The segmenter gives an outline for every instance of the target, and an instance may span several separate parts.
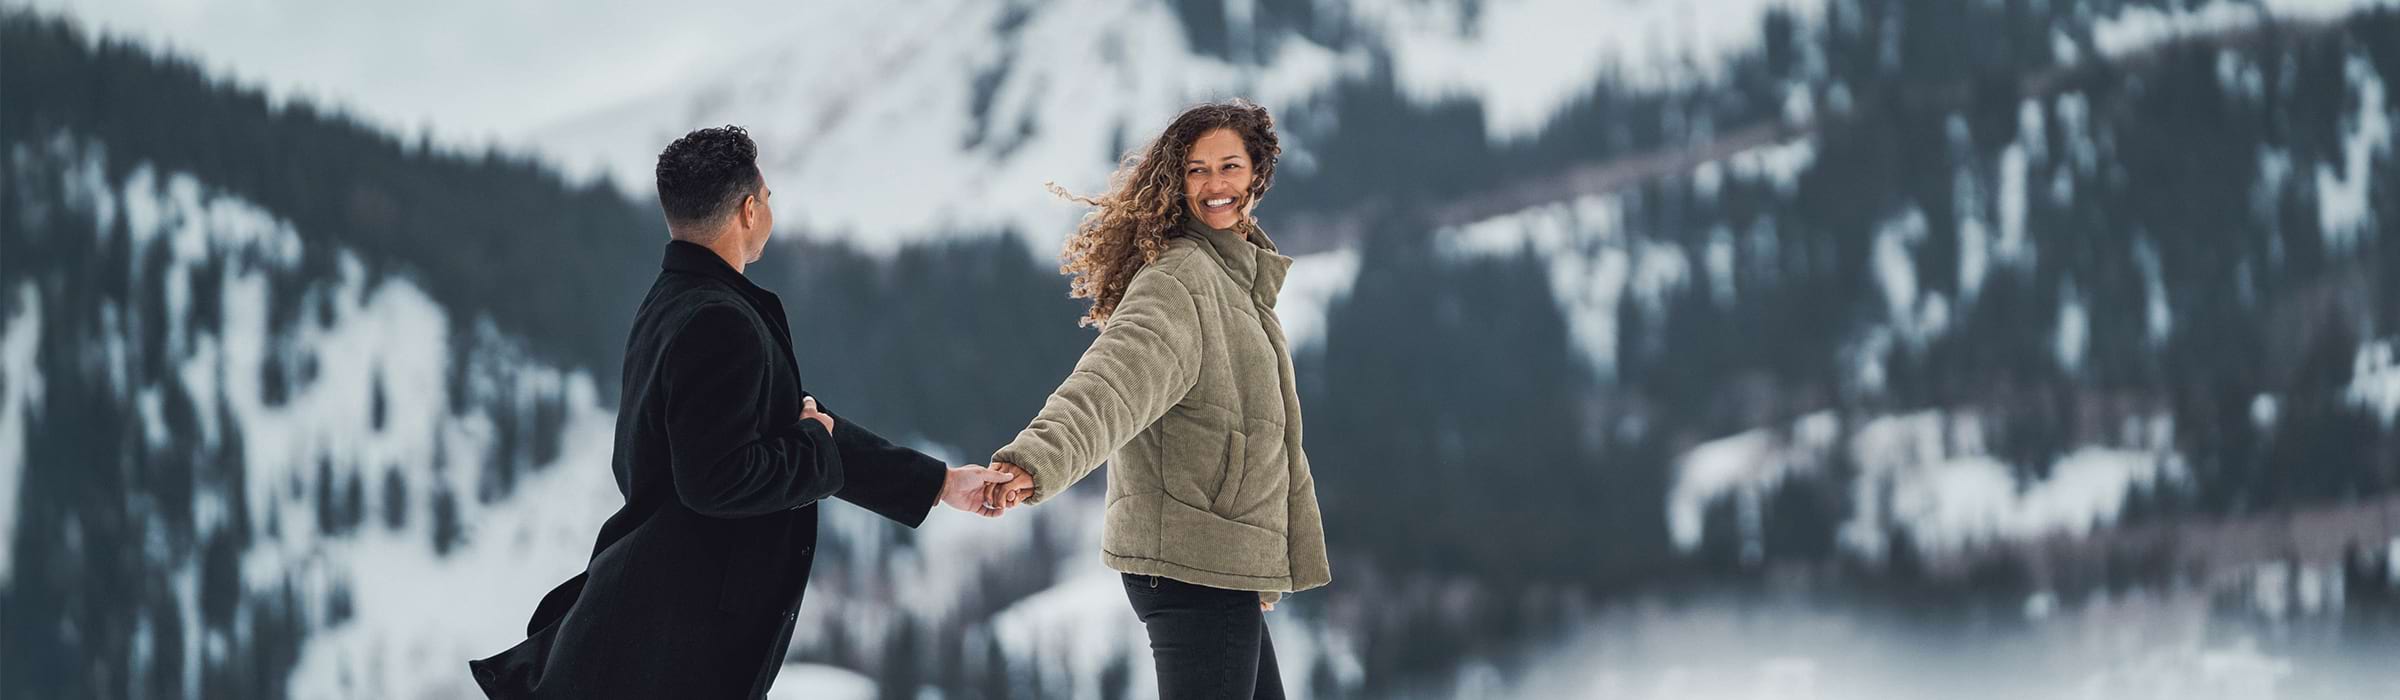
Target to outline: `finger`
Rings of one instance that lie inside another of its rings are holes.
[[[987,483],[1005,483],[1015,480],[1017,477],[1006,473],[987,469],[982,469],[974,474],[975,477]]]

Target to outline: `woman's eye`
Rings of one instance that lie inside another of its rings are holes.
[[[1205,172],[1205,168],[1193,168],[1187,171],[1187,174],[1192,175],[1199,175]]]

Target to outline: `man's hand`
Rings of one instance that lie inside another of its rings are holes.
[[[988,487],[987,496],[989,502],[1004,510],[1016,507],[1032,494],[1035,484],[1030,472],[1013,463],[994,461],[991,466],[993,471],[1004,473],[1010,477],[1003,483],[995,483]]]
[[[803,397],[801,420],[815,420],[822,424],[828,434],[834,432],[835,421],[829,416],[818,411],[816,400],[812,397]]]
[[[955,509],[988,517],[999,517],[1006,508],[995,507],[986,500],[987,486],[1007,482],[1012,478],[1009,474],[975,465],[969,465],[948,470],[941,492],[940,502]]]

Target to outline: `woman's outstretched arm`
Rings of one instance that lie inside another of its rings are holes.
[[[1032,423],[992,456],[993,468],[1019,467],[1027,477],[1001,486],[1015,495],[1005,504],[1012,505],[1019,498],[1034,504],[1050,498],[1095,470],[1110,454],[1165,413],[1191,390],[1198,378],[1200,321],[1193,292],[1172,274],[1154,265],[1135,276],[1122,300],[1070,374],[1050,396]]]

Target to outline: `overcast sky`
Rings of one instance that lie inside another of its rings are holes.
[[[522,142],[521,135],[545,125],[655,91],[675,78],[726,65],[777,40],[805,40],[800,27],[771,0],[714,1],[706,10],[655,0],[580,0],[573,2],[512,0],[0,0],[0,4],[71,16],[88,32],[131,38],[199,60],[212,75],[267,89],[277,97],[303,96],[409,136],[431,127],[438,140],[456,146]]]

